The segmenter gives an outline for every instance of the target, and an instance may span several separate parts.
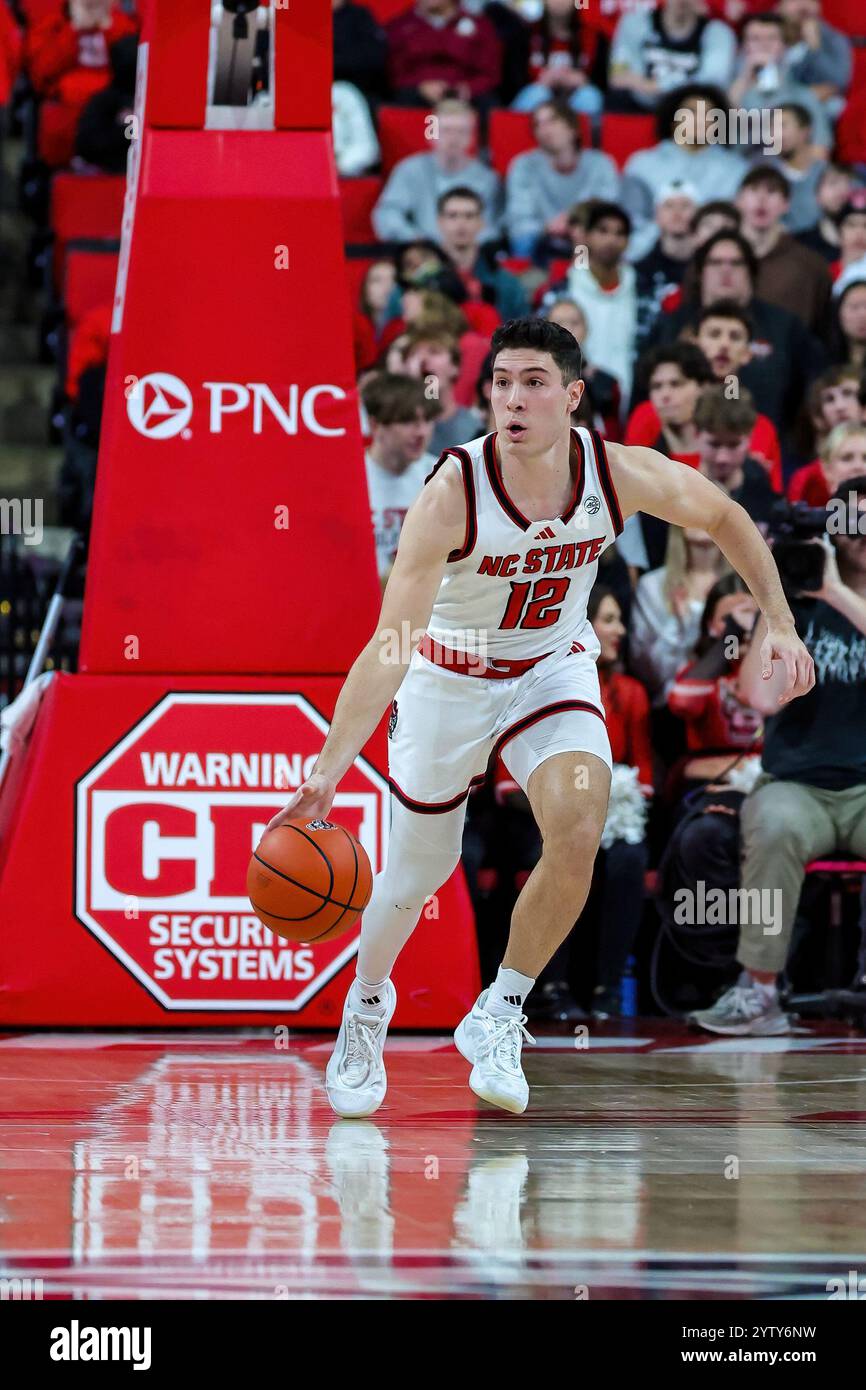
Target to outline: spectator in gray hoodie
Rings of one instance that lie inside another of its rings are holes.
[[[372,214],[372,221],[377,237],[384,241],[408,241],[420,236],[437,239],[437,203],[443,193],[455,186],[471,188],[481,199],[484,212],[483,240],[498,237],[501,217],[502,191],[500,177],[479,159],[469,154],[476,136],[477,117],[469,103],[448,98],[436,106],[431,124],[431,151],[408,156],[394,167]]]
[[[532,114],[533,131],[537,148],[517,156],[510,164],[506,178],[506,205],[505,222],[513,253],[518,256],[543,256],[551,253],[568,254],[570,250],[566,213],[576,203],[593,198],[616,201],[620,191],[620,176],[614,161],[601,151],[582,150],[578,114],[559,101],[548,101],[538,106]]]
[[[785,22],[788,70],[792,78],[810,89],[813,95],[824,104],[829,114],[835,117],[842,109],[851,80],[853,63],[852,46],[847,36],[821,19],[821,0],[779,0],[776,7]]]
[[[726,106],[725,94],[715,88],[690,84],[671,93],[658,111],[659,144],[632,154],[624,166],[621,201],[632,219],[636,233],[651,232],[656,190],[680,179],[688,184],[700,201],[732,199],[748,169],[746,158],[727,145],[715,142],[711,113]],[[649,243],[636,235],[631,254],[637,257],[646,252]]]
[[[733,31],[721,20],[707,18],[700,0],[664,0],[655,10],[638,9],[623,14],[615,31],[611,48],[609,90],[626,93],[639,108],[652,109],[666,93],[688,81],[713,84],[726,88],[733,74],[736,52],[736,41]]]

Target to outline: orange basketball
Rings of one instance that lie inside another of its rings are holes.
[[[302,942],[320,942],[341,934],[354,924],[368,903],[372,889],[372,868],[364,848],[344,826],[324,820],[298,818],[266,832],[252,856],[247,873],[247,890],[254,912],[267,927],[285,939]]]

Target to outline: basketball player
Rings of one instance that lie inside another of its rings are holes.
[[[269,829],[292,817],[327,818],[341,779],[390,707],[389,754],[392,818],[387,861],[363,916],[356,978],[350,988],[326,1083],[330,1104],[339,1116],[367,1117],[380,1107],[387,1089],[382,1049],[397,997],[389,975],[428,898],[448,879],[460,859],[467,791],[483,777],[494,748],[529,800],[543,838],[542,854],[514,907],[508,944],[499,973],[455,1031],[456,1046],[472,1066],[469,1086],[481,1098],[516,1114],[525,1111],[529,1094],[521,1063],[526,995],[584,908],[608,804],[611,761],[595,661],[600,647],[585,613],[600,553],[620,535],[624,519],[640,510],[679,526],[705,528],[747,583],[766,619],[768,632],[761,649],[764,677],[771,677],[773,660],[783,661],[788,677],[782,702],[804,694],[815,684],[811,658],[797,636],[770,551],[744,510],[698,471],[647,448],[605,444],[596,432],[570,425],[583,391],[580,346],[569,331],[545,320],[512,319],[494,332],[492,403],[497,431],[443,453],[406,516],[377,629],[346,677],[326,741],[312,772]]]

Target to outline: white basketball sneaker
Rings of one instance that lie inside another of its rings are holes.
[[[345,1118],[364,1118],[374,1113],[384,1101],[387,1085],[383,1054],[388,1026],[395,1011],[397,999],[395,988],[390,980],[385,985],[385,1009],[383,1013],[352,1009],[350,1005],[351,988],[345,1003],[341,1025],[333,1052],[326,1070],[326,1089],[329,1102],[335,1113]]]
[[[524,1040],[534,1045],[535,1041],[526,1029],[527,1016],[497,1017],[487,1012],[485,1006],[489,990],[485,990],[458,1026],[454,1035],[457,1048],[472,1065],[469,1086],[479,1098],[515,1114],[524,1113],[529,1099],[529,1090],[521,1065],[521,1053]]]

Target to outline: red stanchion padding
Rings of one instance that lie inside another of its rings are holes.
[[[142,41],[148,45],[149,78],[147,120],[154,127],[203,129],[207,97],[209,42],[211,11],[209,0],[185,0],[179,5],[176,0],[150,0],[143,15]]]
[[[81,648],[80,669],[91,672],[345,672],[373,631],[380,599],[357,404],[339,196],[328,135],[308,133],[143,131],[135,216],[125,229],[119,300],[107,377]]]
[[[331,131],[331,85],[333,70],[332,41],[332,12],[330,4],[280,4],[278,0],[275,16],[275,101],[274,106],[275,124],[278,129],[312,129]]]

